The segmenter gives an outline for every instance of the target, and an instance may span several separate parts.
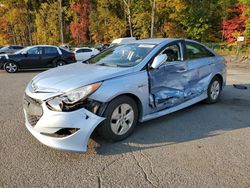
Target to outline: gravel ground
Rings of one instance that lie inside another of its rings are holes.
[[[25,86],[31,78],[39,72],[24,72],[10,75],[0,70],[0,123],[1,127],[0,136],[0,187],[121,187],[246,187],[250,187],[250,77],[250,65],[241,66],[233,65],[228,65],[228,84],[219,103],[212,105],[200,103],[175,113],[139,125],[132,136],[124,141],[117,143],[108,143],[96,136],[89,143],[88,153],[82,154],[65,152],[52,149],[39,143],[25,128],[22,107],[22,98]],[[233,87],[235,83],[248,85],[248,90],[240,90]]]

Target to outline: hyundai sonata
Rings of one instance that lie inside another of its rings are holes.
[[[37,75],[28,85],[25,92],[24,101],[24,110],[27,128],[39,141],[48,146],[59,149],[70,151],[85,152],[87,148],[88,141],[91,134],[95,130],[104,138],[111,141],[117,141],[122,140],[131,135],[138,121],[142,122],[168,114],[184,108],[196,103],[204,100],[208,103],[216,103],[226,82],[226,68],[224,62],[224,58],[217,54],[212,50],[200,43],[191,40],[179,39],[146,39],[130,42],[132,43],[112,47],[82,63],[78,63],[52,69]]]

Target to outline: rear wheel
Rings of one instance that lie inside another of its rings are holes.
[[[221,80],[217,77],[214,77],[210,83],[208,88],[207,93],[208,97],[205,102],[209,104],[213,104],[217,102],[219,99],[221,92],[222,88],[222,84]]]
[[[64,66],[66,63],[64,61],[60,60],[56,62],[56,67]]]
[[[136,102],[131,98],[127,96],[124,96],[117,98],[110,102],[110,103],[107,107],[106,112],[105,110],[104,115],[106,118],[103,123],[102,123],[98,129],[98,133],[104,138],[107,140],[115,141],[119,141],[124,139],[131,135],[138,120],[138,111]]]
[[[14,62],[7,62],[6,64],[5,62],[4,68],[6,71],[6,72],[10,73],[14,73],[18,71],[18,65]]]

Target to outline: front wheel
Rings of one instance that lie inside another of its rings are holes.
[[[210,83],[208,88],[207,93],[208,97],[205,102],[209,104],[213,104],[217,102],[219,99],[221,92],[222,88],[222,84],[221,80],[217,77],[214,77]]]
[[[119,141],[124,139],[131,135],[138,120],[138,110],[136,102],[131,98],[127,96],[123,96],[118,98],[117,98],[110,102],[104,114],[106,118],[103,123],[102,123],[98,129],[98,132],[104,139],[114,141]]]
[[[9,73],[14,73],[18,71],[18,65],[14,62],[7,62],[6,64],[5,62],[4,69]]]

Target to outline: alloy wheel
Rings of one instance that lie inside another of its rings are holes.
[[[221,88],[220,84],[218,80],[216,80],[212,83],[210,91],[210,95],[213,100],[216,100],[219,96]]]
[[[66,64],[62,61],[58,61],[60,62],[57,62],[57,67],[64,66]]]
[[[113,112],[111,116],[111,121],[110,119],[111,127],[112,131],[117,135],[122,135],[127,133],[133,124],[134,120],[134,116],[135,116],[133,109],[129,104],[122,104],[116,108]]]
[[[8,63],[5,65],[5,70],[10,73],[12,73],[16,72],[18,67],[17,66],[15,63],[10,63],[12,62]]]

